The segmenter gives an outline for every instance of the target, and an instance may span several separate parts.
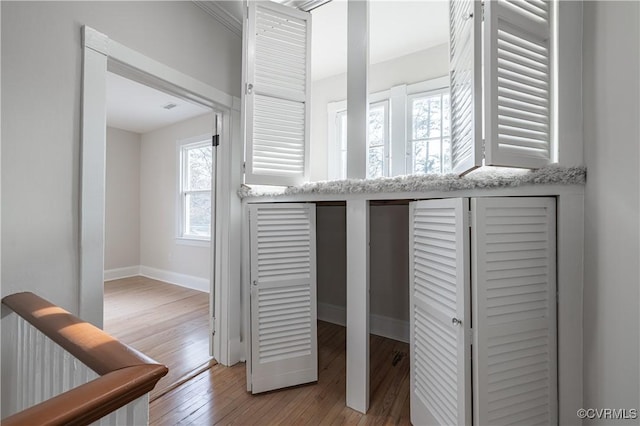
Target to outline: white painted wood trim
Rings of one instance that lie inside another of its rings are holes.
[[[365,200],[347,201],[346,211],[347,257],[347,334],[346,353],[346,406],[365,414],[369,406],[370,388],[370,377],[369,366],[370,362],[369,341],[370,326],[369,319],[369,291],[370,287],[369,276],[369,202]]]
[[[391,160],[389,176],[396,176],[406,174],[407,152],[407,138],[408,120],[407,85],[400,85],[391,88],[389,97],[391,116],[390,122],[391,148]],[[399,141],[404,141],[404,143],[396,143]]]
[[[103,303],[104,239],[105,200],[106,122],[106,86],[107,56],[86,45],[83,52],[82,108],[81,135],[82,139],[81,160],[81,181],[80,200],[82,208],[80,214],[80,238],[79,247],[80,255],[78,316],[100,328],[103,326]],[[99,40],[92,31],[85,29],[84,42]]]
[[[205,278],[188,275],[147,266],[141,265],[139,275],[149,278],[165,282],[187,288],[204,292],[209,293],[210,284],[210,280]]]
[[[204,1],[194,0],[194,3],[199,7],[206,12],[232,32],[238,36],[242,37],[242,23],[236,17],[220,6],[214,1]]]
[[[381,315],[374,314],[370,314],[370,334],[404,342],[409,344],[409,322]],[[346,307],[342,306],[324,303],[319,302],[317,307],[318,311],[318,320],[323,321],[342,326],[346,326]]]
[[[579,408],[583,408],[583,294],[584,272],[584,192],[577,192],[557,197],[557,210],[556,214],[557,228],[557,310],[558,336],[557,340],[558,352],[558,420],[560,425],[578,425],[583,423],[575,414]]]
[[[556,83],[554,89],[556,99],[555,136],[552,150],[557,155],[551,159],[564,166],[584,165],[583,132],[582,71],[582,40],[583,2],[579,1],[558,1],[553,3],[557,8],[556,18],[557,46],[555,54],[557,74],[554,79]]]
[[[135,265],[133,266],[123,267],[119,268],[115,268],[108,270],[104,271],[104,282],[125,278],[127,278],[140,275],[140,265]]]
[[[153,86],[158,86],[158,79],[168,83],[164,89],[181,96],[211,107],[221,107],[231,108],[233,104],[233,97],[226,93],[144,55],[113,40],[109,40],[109,70],[120,73],[125,69],[129,70],[128,74],[135,73],[135,75],[127,75],[128,78],[133,78],[148,83],[149,76],[153,76]]]
[[[368,91],[369,43],[369,2],[358,0],[348,0],[348,26],[347,109],[349,113],[347,119],[347,138],[349,142],[347,146],[347,179],[366,179],[367,171],[368,121],[369,110]]]
[[[240,132],[239,99],[162,64],[112,40],[89,27],[83,26],[83,70],[82,123],[81,208],[80,219],[79,316],[101,327],[103,322],[104,192],[106,129],[105,99],[106,75],[107,69],[133,79],[208,106],[225,117],[230,116],[226,126],[223,121],[223,140],[219,148],[216,167],[223,175],[219,180],[228,179],[229,185],[221,186],[216,193],[216,204],[226,213],[217,218],[215,240],[218,245],[223,240],[229,242],[228,247],[216,247],[216,254],[227,250],[226,257],[211,259],[219,272],[211,279],[220,279],[214,285],[216,297],[220,304],[219,312],[225,319],[216,322],[214,347],[220,350],[214,356],[220,364],[230,365],[240,360],[241,354],[240,315],[241,309],[238,283],[240,279],[240,243],[230,235],[239,230],[240,222],[237,214],[241,208],[241,200],[231,193],[239,186],[242,176],[241,163],[243,155],[236,152],[241,145]],[[97,52],[100,45],[94,41],[107,38],[108,56]],[[210,291],[207,284],[205,291]]]

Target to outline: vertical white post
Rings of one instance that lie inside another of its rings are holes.
[[[351,179],[366,179],[367,161],[366,153],[368,142],[368,87],[369,43],[369,0],[348,0],[348,40],[347,87],[347,138],[348,142],[347,151],[347,177]]]
[[[558,310],[557,314],[558,332],[558,418],[559,424],[577,424],[575,414],[578,409],[583,407],[582,397],[583,393],[583,338],[582,327],[583,311],[584,231],[584,196],[581,192],[573,194],[563,194],[558,197],[557,206],[557,298]]]
[[[347,304],[346,385],[346,406],[366,414],[369,404],[369,200],[348,200],[346,210],[347,248]]]
[[[82,103],[82,143],[81,190],[80,265],[79,301],[78,316],[100,328],[103,326],[104,234],[106,132],[106,77],[109,39],[105,35],[85,26],[83,32],[84,41]]]

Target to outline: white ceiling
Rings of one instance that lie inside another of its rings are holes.
[[[448,1],[427,0],[397,0],[393,1],[375,0],[370,2],[370,63],[374,64],[402,56],[448,42]],[[316,80],[346,72],[347,60],[347,0],[334,0],[312,11],[313,18],[312,27],[312,78]]]
[[[133,81],[112,73],[107,72],[107,93],[106,98],[107,126],[142,134],[191,118],[212,112],[209,108],[176,97]],[[173,102],[177,107],[168,110],[162,107]]]

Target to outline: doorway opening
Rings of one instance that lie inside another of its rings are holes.
[[[153,400],[213,363],[210,347],[210,297],[212,266],[212,225],[215,221],[212,201],[215,197],[215,160],[214,135],[219,135],[220,114],[211,108],[110,72],[106,73],[106,147],[104,284],[104,329],[117,338],[169,367],[169,374],[161,380],[151,394]]]

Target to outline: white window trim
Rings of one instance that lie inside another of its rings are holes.
[[[407,110],[405,122],[406,123],[405,154],[405,170],[406,174],[413,174],[412,167],[413,169],[412,160],[412,146],[413,142],[412,133],[412,113],[410,109],[410,106],[413,99],[443,94],[449,92],[449,87],[447,86],[413,93],[406,96],[406,100]],[[444,136],[441,134],[440,138],[441,148],[441,157],[442,153]],[[451,139],[451,135],[449,134],[449,139]]]
[[[449,90],[449,76],[444,76],[408,85],[398,85],[386,90],[370,94],[368,98],[370,106],[384,101],[388,102],[387,110],[388,121],[388,159],[385,165],[387,169],[387,176],[395,176],[407,174],[409,159],[407,158],[410,154],[408,142],[409,130],[407,105],[410,96],[440,90]],[[336,129],[338,113],[347,110],[347,100],[342,101],[328,102],[327,107],[328,118],[327,125],[327,139],[328,153],[327,176],[329,180],[340,179],[339,155],[340,151]],[[368,146],[365,153],[368,161]],[[393,143],[398,140],[403,142]]]
[[[391,164],[391,134],[390,127],[391,123],[390,112],[390,100],[388,96],[386,99],[376,102],[370,102],[369,114],[371,109],[377,107],[382,106],[384,110],[384,115],[385,129],[383,141],[383,169],[382,176],[386,177],[390,176]],[[370,137],[367,141],[366,157],[367,161],[366,165],[367,175],[368,177],[369,167],[369,163]]]
[[[185,191],[183,186],[186,178],[186,171],[184,154],[185,150],[194,148],[211,144],[212,137],[212,133],[206,133],[201,135],[178,140],[176,144],[177,171],[177,185],[176,216],[176,242],[183,245],[210,246],[211,236],[207,237],[198,236],[185,233],[185,193],[204,193],[208,192],[211,193],[211,189],[207,190],[195,190]],[[215,170],[213,173],[215,177]]]

